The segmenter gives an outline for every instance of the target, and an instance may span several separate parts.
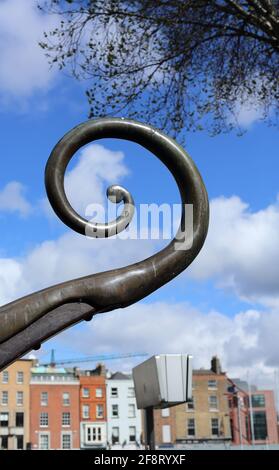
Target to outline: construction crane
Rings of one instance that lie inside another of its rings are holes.
[[[40,364],[43,366],[50,366],[72,364],[87,362],[104,361],[120,359],[136,357],[144,357],[148,356],[148,353],[140,352],[129,353],[117,354],[119,353],[111,354],[95,355],[76,358],[69,358],[62,360],[55,360],[55,352],[53,348],[51,351],[51,359],[49,363]]]

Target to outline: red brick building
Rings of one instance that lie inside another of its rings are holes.
[[[234,381],[230,381],[229,391],[228,400],[229,398],[230,417],[232,440],[232,444],[236,445],[267,444],[278,444],[277,416],[274,397],[274,392],[271,390],[255,390],[251,391],[250,400],[248,390],[238,387]]]
[[[106,394],[106,373],[104,365],[99,365],[96,369],[92,370],[79,371],[80,389],[80,434],[81,448],[86,449],[106,448],[107,438],[107,423]]]
[[[162,409],[154,410],[154,429],[156,440],[157,446],[163,445],[174,444],[176,441],[176,407],[172,407],[170,408],[166,408]]]
[[[30,393],[30,438],[32,449],[80,449],[79,429],[80,427],[79,410],[79,380],[74,373],[67,372],[64,368],[60,368],[47,366],[39,366],[31,369]]]

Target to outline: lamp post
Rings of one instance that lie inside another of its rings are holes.
[[[247,372],[248,393],[249,407],[250,424],[251,436],[251,441],[253,448],[255,443],[254,422],[253,409],[252,403],[252,399],[251,388],[249,377],[249,372]]]
[[[192,399],[192,356],[185,354],[160,354],[152,357],[137,366],[132,370],[137,404],[138,409],[143,409],[144,413],[146,448],[149,450],[155,450],[156,446],[154,423],[154,409],[160,409],[169,407],[188,402]]]
[[[240,404],[240,397],[238,396],[238,392],[236,392],[237,408],[238,421],[239,435],[241,450],[243,450],[243,445],[242,428],[241,409]]]
[[[150,407],[145,408],[144,412],[145,424],[146,447],[146,450],[155,450],[155,440],[154,419],[154,410],[153,406],[148,406]]]

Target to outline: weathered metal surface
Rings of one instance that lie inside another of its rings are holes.
[[[79,148],[93,141],[104,138],[116,138],[128,140],[138,143],[153,153],[165,164],[176,180],[181,195],[182,209],[180,227],[175,237],[168,246],[156,254],[142,261],[126,267],[84,277],[59,284],[29,295],[0,308],[0,368],[34,347],[37,342],[43,341],[86,316],[88,312],[99,313],[125,307],[136,302],[158,289],[187,268],[197,255],[202,247],[206,237],[208,228],[209,212],[207,193],[200,175],[194,163],[184,150],[172,139],[152,127],[135,121],[115,118],[106,118],[81,124],[65,135],[53,149],[46,167],[45,180],[48,197],[53,208],[62,221],[78,233],[94,236],[109,236],[124,229],[129,223],[133,215],[134,207],[133,198],[127,190],[118,186],[109,187],[108,196],[116,202],[124,201],[124,208],[120,217],[107,224],[94,224],[85,220],[73,210],[66,197],[64,189],[64,176],[68,163]],[[185,233],[186,219],[185,204],[193,204],[194,211],[193,220],[193,242],[191,248],[185,251],[177,248],[181,241],[181,235]],[[81,302],[88,305],[85,315],[78,310]],[[77,302],[77,309],[72,306],[72,319],[68,305]],[[37,336],[40,326],[44,324],[44,333]],[[23,340],[24,346],[18,345]]]
[[[11,363],[17,358],[22,356],[33,349],[39,349],[42,343],[67,328],[83,320],[91,320],[95,312],[92,308],[85,304],[74,303],[70,303],[57,308],[37,320],[21,331],[2,343],[0,346],[0,370],[2,369]]]

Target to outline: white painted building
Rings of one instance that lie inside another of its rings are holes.
[[[124,374],[120,372],[116,372],[106,379],[107,394],[107,407],[108,429],[107,437],[109,445],[113,448],[122,447],[135,449],[140,445],[141,439],[142,428],[141,411],[137,409],[135,396],[134,383],[131,375]]]

